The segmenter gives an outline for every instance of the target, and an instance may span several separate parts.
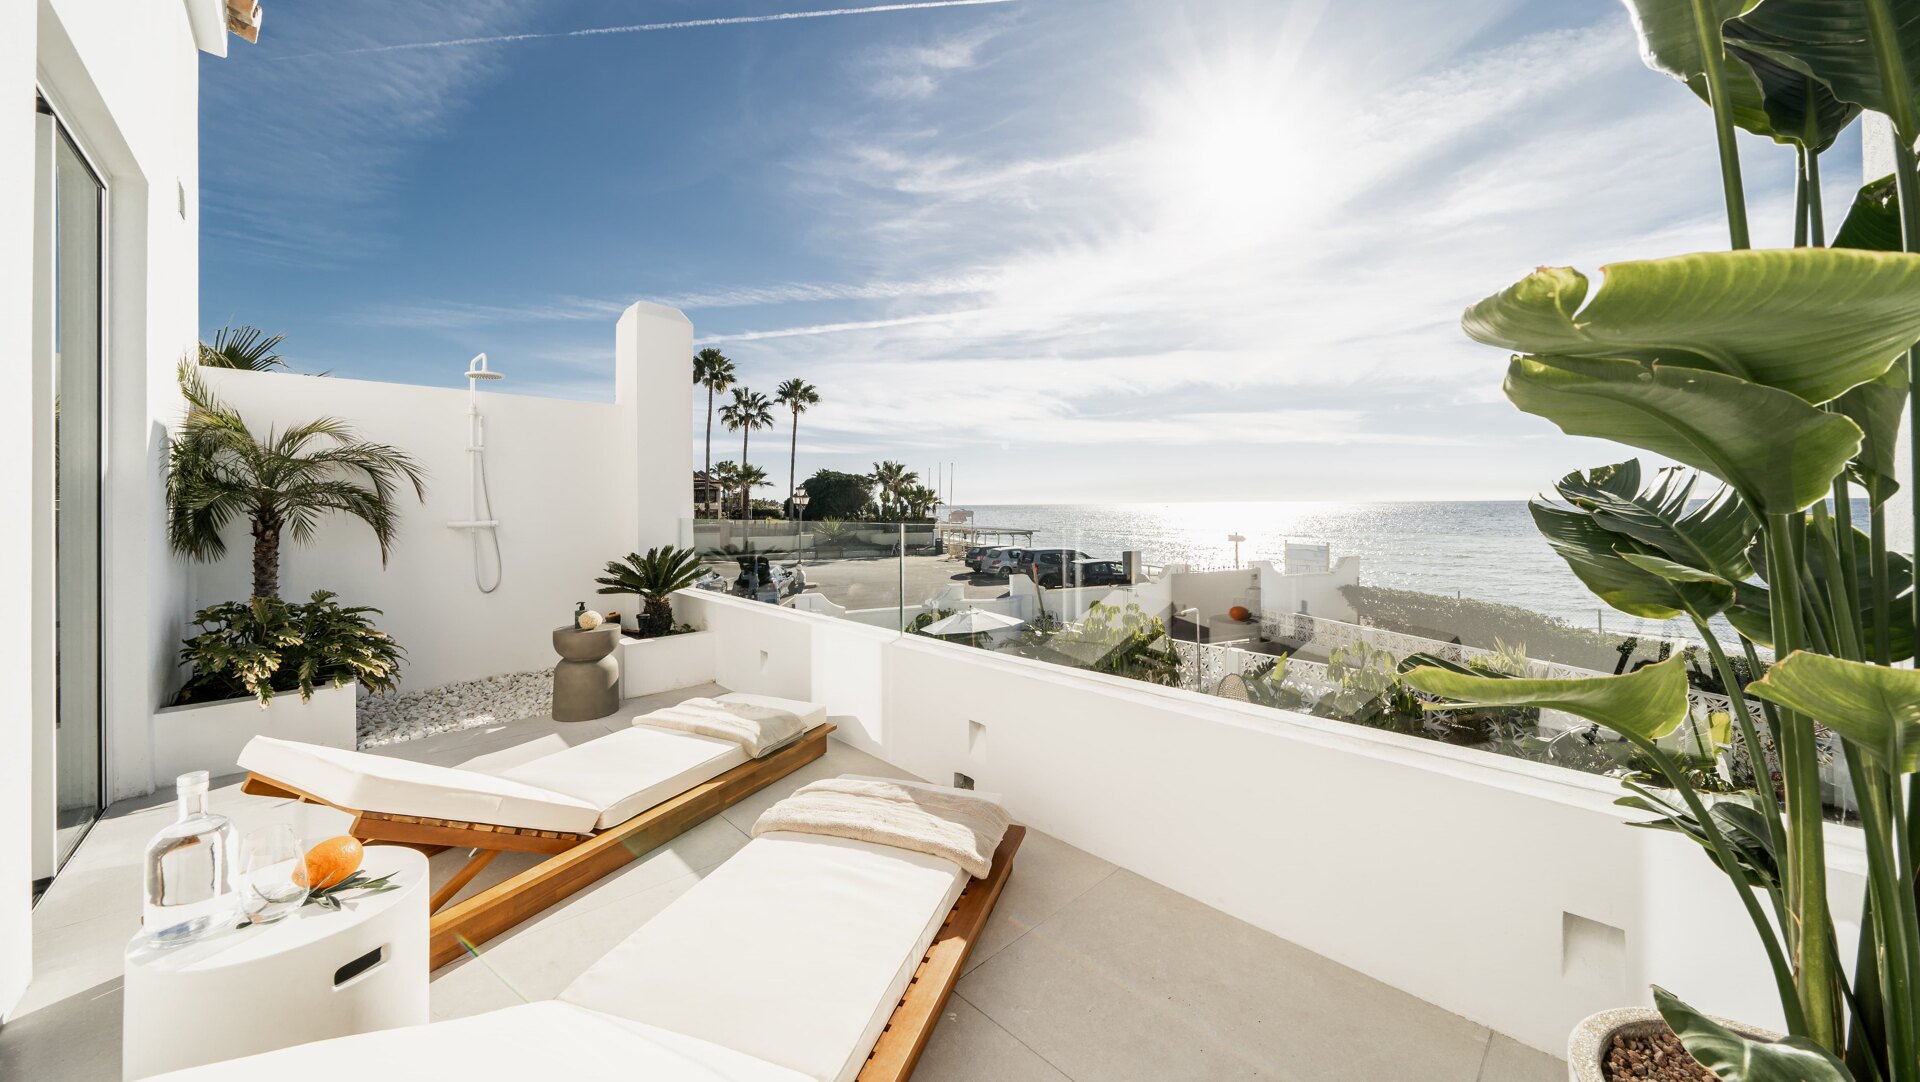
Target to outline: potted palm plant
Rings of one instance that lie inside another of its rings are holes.
[[[1575,435],[1605,437],[1682,463],[1686,470],[1646,486],[1635,463],[1571,474],[1534,513],[1551,546],[1603,602],[1637,616],[1692,621],[1731,699],[1736,744],[1758,765],[1777,754],[1779,777],[1708,803],[1666,741],[1690,716],[1683,656],[1624,675],[1577,680],[1524,679],[1413,661],[1405,682],[1451,702],[1557,708],[1610,728],[1634,745],[1666,785],[1628,784],[1621,805],[1646,817],[1636,823],[1694,840],[1728,879],[1752,923],[1779,997],[1785,1037],[1724,1023],[1656,988],[1656,1015],[1706,1071],[1727,1082],[1920,1082],[1920,922],[1915,883],[1920,844],[1920,672],[1901,666],[1914,656],[1916,608],[1911,557],[1889,550],[1885,503],[1894,490],[1894,446],[1920,334],[1920,176],[1912,149],[1920,136],[1920,99],[1908,59],[1920,53],[1920,20],[1885,0],[1627,0],[1649,64],[1682,80],[1713,107],[1732,250],[1611,264],[1596,295],[1572,268],[1544,268],[1466,311],[1468,335],[1511,352],[1504,390],[1515,405]],[[1855,795],[1868,874],[1856,957],[1842,960],[1828,880],[1820,744],[1824,731],[1836,736]],[[1820,212],[1818,156],[1863,107],[1889,114],[1897,134],[1895,184],[1870,186],[1827,249]],[[1794,249],[1750,251],[1735,128],[1769,136],[1797,155]],[[1654,1017],[1647,1011],[1598,1015],[1576,1030],[1568,1052],[1576,1081],[1649,1077],[1610,1056],[1616,1037]],[[1693,498],[1696,476],[1719,483],[1706,499]],[[1759,677],[1742,687],[1731,654]],[[1866,529],[1854,525],[1856,491],[1865,501]],[[1720,642],[1720,619],[1738,635]]]
[[[622,694],[628,698],[712,682],[715,674],[716,635],[674,623],[671,594],[692,587],[706,570],[692,548],[656,547],[607,564],[604,575],[596,580],[599,594],[634,595],[643,603],[634,637],[622,639]]]
[[[173,704],[156,713],[154,733],[158,777],[198,768],[228,774],[245,742],[259,732],[349,749],[355,745],[357,689],[391,690],[403,655],[398,645],[372,625],[373,608],[337,606],[330,592],[318,591],[307,602],[289,604],[278,597],[282,536],[308,541],[322,516],[343,512],[370,525],[385,560],[399,533],[398,493],[405,485],[424,498],[423,472],[404,451],[361,439],[345,423],[327,417],[257,436],[239,413],[216,399],[190,360],[181,365],[178,381],[189,408],[170,446],[166,483],[169,539],[175,551],[198,561],[217,561],[228,549],[224,532],[235,520],[248,522],[252,538],[252,597],[203,609],[194,618],[199,632],[187,640],[181,656],[190,673]]]

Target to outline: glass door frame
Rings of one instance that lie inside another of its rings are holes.
[[[35,591],[36,637],[49,642],[51,664],[35,666],[36,679],[49,682],[45,697],[36,696],[35,728],[46,737],[46,746],[35,750],[34,761],[46,780],[35,779],[35,818],[46,817],[34,829],[35,897],[75,852],[104,812],[109,795],[108,642],[104,622],[107,557],[108,472],[110,316],[111,191],[105,175],[83,138],[69,126],[44,86],[36,87],[36,173],[46,186],[36,192],[35,286],[46,291],[35,321],[46,320],[45,332],[35,332],[34,379],[46,378],[48,395],[36,421],[47,425],[46,435],[35,439],[50,457],[35,470],[47,470],[48,525],[35,536],[49,547],[44,566],[36,559],[36,578],[45,567],[49,605]],[[95,638],[95,708],[94,805],[86,822],[72,833],[70,844],[62,844],[57,739],[61,692],[59,673],[58,490],[54,464],[58,451],[54,406],[59,376],[55,349],[59,290],[56,212],[56,166],[62,141],[86,171],[96,188],[97,229],[95,263],[97,368],[93,403],[98,448],[94,461],[94,611],[89,615]]]

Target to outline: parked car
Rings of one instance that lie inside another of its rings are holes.
[[[739,557],[740,573],[731,584],[731,592],[737,595],[777,603],[780,599],[802,592],[806,585],[803,569],[797,564],[782,565],[773,563],[765,556]]]
[[[971,570],[976,572],[980,571],[986,554],[994,546],[982,545],[975,545],[967,548],[963,558],[964,564]]]
[[[983,558],[980,570],[983,574],[1009,575],[1021,566],[1026,550],[1018,547],[1002,546],[989,549]]]
[[[1059,572],[1062,567],[1073,562],[1091,558],[1088,554],[1072,549],[1047,549],[1043,550],[1027,550],[1020,566],[1021,571],[1037,582],[1047,572]]]
[[[718,571],[709,568],[694,582],[694,588],[704,590],[723,592],[727,592],[730,587],[729,580]]]
[[[1067,565],[1064,571],[1057,565],[1049,570],[1042,570],[1037,574],[1036,581],[1042,588],[1058,588],[1064,585],[1077,586],[1108,586],[1127,585],[1129,581],[1124,565],[1121,561],[1082,559]]]

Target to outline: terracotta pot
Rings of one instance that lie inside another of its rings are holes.
[[[1571,1033],[1568,1045],[1569,1082],[1608,1082],[1603,1065],[1615,1035],[1636,1035],[1657,1032],[1666,1028],[1666,1024],[1657,1011],[1651,1008],[1634,1007],[1613,1009],[1596,1013],[1583,1020]],[[1715,1016],[1715,1021],[1751,1038],[1770,1041],[1781,1039],[1781,1034]]]

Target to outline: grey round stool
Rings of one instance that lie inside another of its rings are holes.
[[[562,659],[555,667],[553,676],[552,717],[563,722],[593,720],[613,714],[619,707],[621,675],[618,660],[612,656],[620,641],[620,628],[610,623],[591,630],[580,630],[570,626],[555,628],[552,633],[553,646]]]

